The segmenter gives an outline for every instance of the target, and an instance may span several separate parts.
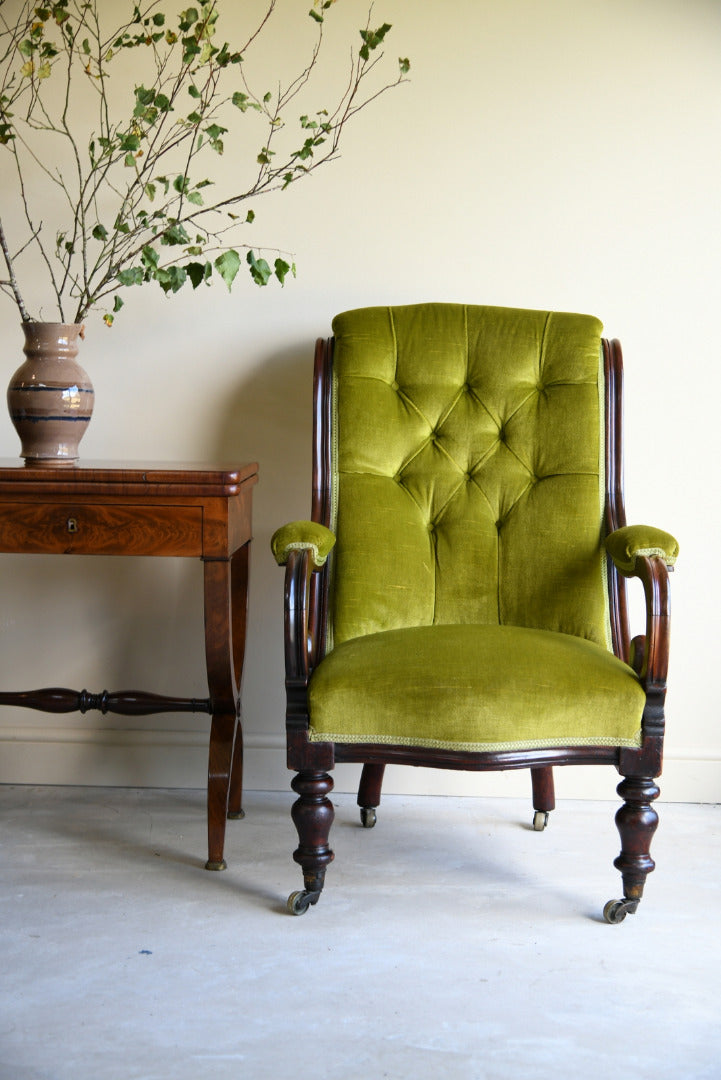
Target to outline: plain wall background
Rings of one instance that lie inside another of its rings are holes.
[[[411,81],[359,116],[348,130],[341,158],[285,193],[258,202],[249,243],[293,251],[299,279],[261,290],[240,278],[231,296],[221,285],[165,300],[156,285],[131,291],[112,331],[91,316],[81,358],[96,386],[96,411],[81,448],[83,458],[174,460],[259,460],[261,479],[255,490],[250,616],[243,699],[249,788],[286,789],[282,647],[282,575],[269,554],[268,539],[278,524],[309,515],[312,359],[314,338],[327,335],[335,312],[369,304],[443,300],[590,312],[603,318],[607,335],[621,338],[626,362],[626,498],[629,521],[659,524],[680,538],[681,556],[673,584],[674,613],[664,797],[715,802],[721,797],[721,736],[714,691],[718,587],[708,571],[708,538],[718,535],[719,512],[708,478],[718,458],[720,206],[721,6],[712,0],[458,0],[453,4],[377,0],[372,21],[393,23],[386,56],[411,56]],[[205,694],[200,564],[192,561],[4,556],[0,563],[0,683],[15,690],[44,685]],[[208,718],[171,715],[131,721],[97,714],[56,716],[8,708],[0,711],[0,781],[203,786]],[[386,790],[517,794],[529,790],[528,776],[391,770]],[[282,73],[296,54],[298,16],[309,0],[281,0],[264,52]],[[559,770],[559,794],[613,798],[615,778],[609,770]],[[366,1],[340,0],[328,17],[329,43],[353,38],[367,15]],[[12,303],[1,300],[0,325],[6,381],[22,359],[19,320]],[[244,6],[221,1],[226,35],[239,38]],[[0,455],[16,457],[18,441],[8,419],[0,425]],[[348,59],[344,45],[320,81],[342,79]],[[347,766],[336,772],[339,787],[356,782],[357,770]],[[229,141],[221,165],[232,175],[233,147]]]

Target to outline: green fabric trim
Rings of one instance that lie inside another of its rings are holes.
[[[637,556],[662,557],[668,566],[674,565],[679,551],[678,541],[670,534],[655,527],[642,525],[631,525],[622,527],[609,535],[605,542],[606,549],[619,570],[625,573],[633,573]]]
[[[409,737],[387,736],[350,736],[345,733],[319,733],[311,729],[308,736],[310,742],[331,742],[341,744],[365,744],[392,745],[430,749],[476,753],[573,747],[596,746],[638,749],[641,744],[641,730],[631,739],[613,739],[603,736],[582,739],[572,735],[567,737],[510,742],[475,742],[447,741]]]
[[[270,544],[274,556],[279,565],[285,565],[291,550],[310,550],[312,554],[313,567],[319,570],[325,563],[329,554],[335,543],[335,537],[332,531],[319,523],[304,520],[292,522],[283,526],[273,534]]]

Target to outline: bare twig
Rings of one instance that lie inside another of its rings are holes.
[[[18,286],[13,267],[13,262],[10,254],[6,236],[1,218],[0,220],[0,245],[8,270],[9,278],[8,282],[2,282],[3,285],[9,285],[20,312],[23,323],[32,321],[26,307]]]

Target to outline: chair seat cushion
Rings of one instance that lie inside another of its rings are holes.
[[[602,647],[585,639],[551,631],[504,625],[453,625],[424,626],[391,630],[348,640],[329,653],[313,673],[309,690],[311,740],[344,743],[372,743],[477,752],[571,746],[639,747],[645,694],[633,670]]]

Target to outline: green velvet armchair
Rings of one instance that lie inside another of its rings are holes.
[[[363,826],[374,826],[386,763],[478,770],[531,769],[535,830],[543,829],[554,806],[553,766],[608,763],[622,775],[618,814],[623,897],[605,905],[605,920],[618,923],[637,908],[652,861],[649,845],[657,823],[655,779],[661,771],[669,627],[668,574],[679,548],[672,536],[656,528],[626,525],[622,491],[621,418],[622,365],[620,345],[601,338],[602,324],[590,316],[453,304],[426,304],[350,311],[333,320],[333,338],[316,344],[312,520],[285,524],[271,540],[275,558],[286,567],[285,630],[288,766],[295,771],[293,818],[300,840],[293,857],[303,870],[304,888],[290,895],[288,909],[298,915],[318,901],[330,860],[332,768],[337,761],[362,763],[358,800]],[[648,605],[645,633],[631,640],[626,599],[626,577],[641,579]]]

